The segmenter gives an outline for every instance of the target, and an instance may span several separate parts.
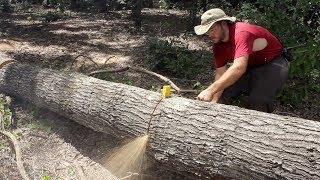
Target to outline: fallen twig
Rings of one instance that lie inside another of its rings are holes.
[[[92,62],[98,67],[99,65],[88,56],[81,54],[77,56],[73,59],[71,66],[70,64],[70,69],[71,69],[76,61],[76,59],[82,56],[83,57],[90,60]]]
[[[143,68],[137,67],[136,67],[129,66],[118,69],[112,70],[102,70],[94,71],[88,74],[90,76],[97,74],[104,73],[110,73],[123,72],[128,70],[131,69],[135,71],[147,74],[158,77],[160,79],[169,84],[177,93],[177,94],[186,93],[194,93],[198,91],[196,90],[185,90],[181,89],[174,83],[168,78],[164,76],[154,72],[147,70]]]
[[[22,157],[21,154],[21,150],[19,144],[19,143],[12,133],[11,133],[7,131],[0,130],[0,134],[2,134],[10,138],[11,142],[12,142],[15,149],[17,165],[19,171],[21,175],[24,180],[30,180],[30,179],[27,174],[23,165]]]
[[[30,180],[30,179],[27,174],[23,165],[22,157],[21,152],[21,151],[18,140],[17,140],[13,134],[5,130],[5,127],[3,122],[3,118],[4,114],[2,110],[1,109],[0,116],[0,134],[2,134],[8,137],[9,137],[10,140],[14,147],[16,155],[17,167],[21,175],[24,180]],[[10,118],[11,120],[11,115]]]
[[[113,58],[117,56],[112,56],[108,58],[104,63],[105,64],[107,64],[108,61]]]
[[[90,76],[97,74],[104,73],[110,73],[123,72],[129,70],[129,67],[125,67],[123,68],[111,70],[100,70],[94,71],[88,74]]]
[[[172,78],[170,79],[179,81],[188,82],[198,82],[198,80],[192,79],[184,79],[176,78]]]
[[[140,72],[152,75],[157,77],[167,83],[174,89],[176,90],[179,95],[181,90],[177,85],[176,85],[168,78],[164,76],[154,72],[141,68],[137,67],[130,67],[130,69]]]

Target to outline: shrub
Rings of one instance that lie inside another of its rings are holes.
[[[185,78],[189,78],[193,77],[200,72],[203,65],[199,63],[198,59],[200,58],[198,54],[194,51],[190,50],[184,45],[180,42],[174,41],[163,40],[155,38],[148,39],[149,47],[149,52],[150,54],[148,60],[148,64],[150,69],[159,71],[164,72],[176,77]]]
[[[48,11],[43,17],[43,21],[46,22],[53,22],[61,20],[64,20],[68,18],[68,15],[66,13],[62,12],[59,10],[55,11]]]

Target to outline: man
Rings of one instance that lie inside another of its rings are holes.
[[[272,112],[275,108],[274,102],[277,92],[284,84],[288,76],[290,64],[281,54],[283,47],[279,40],[267,30],[259,26],[241,22],[237,22],[235,17],[229,17],[220,9],[216,8],[206,11],[201,17],[201,24],[194,28],[196,34],[199,35],[207,34],[213,43],[213,51],[215,60],[216,72],[214,83],[198,95],[197,99],[202,101],[215,102],[230,104],[232,99],[242,93],[249,93],[248,104],[248,108],[265,112]],[[233,62],[231,66],[227,67],[227,61]]]

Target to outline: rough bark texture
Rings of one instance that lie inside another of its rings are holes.
[[[155,158],[169,165],[178,167],[179,170],[196,174],[202,178],[211,177],[215,174],[219,174],[237,179],[320,179],[320,123],[299,118],[287,117],[247,110],[236,107],[196,101],[179,97],[172,97],[161,101],[155,111],[150,130],[150,141],[147,149]],[[25,64],[11,63],[0,69],[0,90],[10,95],[25,99],[39,106],[46,107],[79,123],[98,131],[114,134],[118,136],[137,136],[145,133],[147,128],[151,113],[158,102],[161,98],[160,94],[135,87],[101,80],[76,73],[59,72],[47,69],[42,69]]]

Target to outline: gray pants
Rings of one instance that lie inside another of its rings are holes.
[[[283,56],[279,56],[272,61],[266,64],[256,67],[248,68],[246,73],[235,83],[229,87],[225,89],[220,99],[219,98],[219,103],[228,104],[232,103],[232,99],[238,96],[242,93],[248,94],[249,96],[247,104],[247,108],[260,111],[267,112],[273,112],[275,108],[275,100],[277,93],[283,86],[288,77],[289,70],[290,64]]]

